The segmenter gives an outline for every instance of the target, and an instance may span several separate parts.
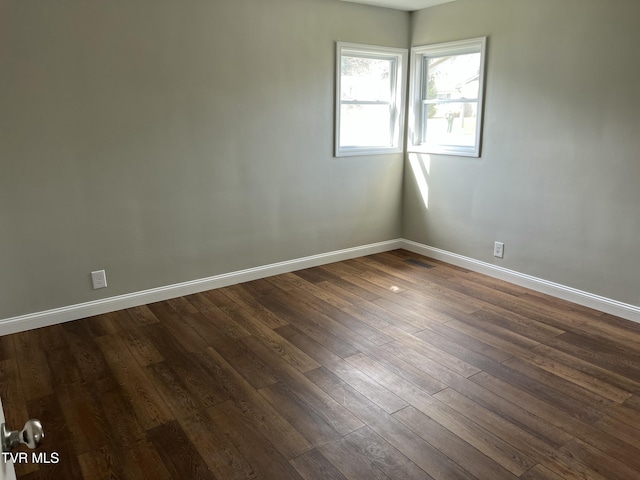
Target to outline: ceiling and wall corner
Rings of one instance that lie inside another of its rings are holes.
[[[446,3],[452,2],[456,0],[343,0],[341,1],[363,4],[407,11],[414,11],[423,9]]]

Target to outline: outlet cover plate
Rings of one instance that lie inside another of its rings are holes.
[[[94,289],[106,288],[107,286],[106,274],[105,270],[101,270],[97,271],[91,272],[91,276],[92,280],[93,288]]]

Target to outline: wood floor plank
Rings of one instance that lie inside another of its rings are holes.
[[[277,329],[279,333],[305,351],[311,354],[318,362],[322,364],[333,373],[388,413],[392,413],[408,405],[406,402],[342,359],[328,351],[301,332],[296,330],[294,326],[288,325],[289,326]]]
[[[411,461],[403,454],[368,427],[364,427],[344,437],[347,441],[357,448],[358,454],[367,458],[374,464],[388,477],[395,480],[430,480],[433,478]]]
[[[444,323],[453,319],[453,317],[431,312],[426,312],[422,309],[417,311],[402,305],[402,301],[396,302],[384,297],[381,297],[373,301],[373,303],[384,309],[402,316],[405,320],[421,330],[435,324]]]
[[[139,328],[131,327],[121,334],[121,337],[136,360],[141,367],[145,367],[149,365],[162,362],[164,358],[146,335]]]
[[[174,478],[188,478],[196,480],[215,480],[215,477],[206,464],[198,452],[177,422],[173,421],[150,429],[148,435],[150,441],[158,452],[161,459],[170,474]]]
[[[320,293],[324,298],[326,295],[325,291],[303,280],[295,281],[289,281],[291,277],[281,276],[273,277],[269,280],[285,292],[290,294],[294,291],[294,298],[301,300],[296,305],[296,309],[303,312],[312,313],[309,308],[314,310],[338,323],[347,329],[375,344],[382,344],[391,341],[385,334],[341,310],[351,305],[347,302],[342,302],[343,306],[339,308],[334,306],[312,292]]]
[[[543,419],[562,429],[577,438],[621,461],[636,469],[640,466],[640,450],[630,445],[613,435],[608,434],[586,423],[584,418],[571,412],[564,411],[539,399],[534,395],[524,391],[512,385],[483,372],[475,376],[472,380],[508,400],[523,406]]]
[[[22,463],[15,466],[19,480],[65,479],[160,480],[192,478],[245,480],[272,479],[516,480],[629,479],[640,475],[640,325],[407,251],[397,250],[311,268],[25,332],[0,337],[0,389],[8,424],[17,429],[32,415],[43,420],[46,436],[40,451],[60,453],[59,464]]]
[[[204,410],[205,406],[194,396],[189,391],[182,381],[180,377],[166,362],[162,362],[145,367],[145,373],[157,391],[164,402],[171,411],[173,417],[179,420],[184,417],[196,414],[200,411]],[[220,401],[224,401],[224,397],[220,397]]]
[[[516,475],[522,474],[536,463],[526,455],[515,449],[495,435],[491,434],[478,425],[459,416],[445,404],[421,390],[411,383],[403,380],[360,354],[346,359],[377,380],[416,408],[429,416],[445,427],[495,460]]]
[[[604,478],[610,480],[618,479],[623,480],[634,478],[640,478],[640,471],[633,469],[610,457],[604,453],[577,439],[576,438],[562,447],[560,451],[570,456],[588,467],[599,474]]]
[[[313,303],[317,302],[318,300],[341,310],[351,305],[351,303],[339,296],[319,287],[318,285],[303,278],[295,272],[271,277],[270,281],[284,291],[295,291],[299,289],[311,295],[313,299]]]
[[[585,410],[594,421],[602,415],[594,406],[596,405],[606,408],[613,405],[615,401],[598,394],[570,380],[565,379],[563,376],[556,374],[557,369],[546,369],[539,366],[528,361],[524,361],[518,358],[513,358],[501,363],[506,367],[514,370],[535,381],[547,386],[547,389],[553,388],[562,395],[557,398],[558,404],[563,403],[571,406],[566,408],[576,408],[583,405]],[[611,396],[618,392],[612,391]],[[544,363],[540,359],[538,363]],[[566,373],[567,369],[561,369]]]
[[[382,253],[380,257],[396,257],[402,261],[411,265],[411,262],[415,260],[437,267],[426,270],[420,267],[416,267],[416,269],[421,268],[422,275],[435,279],[446,280],[450,279],[458,275],[470,273],[470,270],[439,260],[433,258],[429,258],[403,249],[396,250]]]
[[[542,342],[549,338],[557,337],[566,331],[555,327],[494,305],[487,305],[482,309],[475,312],[468,317],[456,318],[467,323],[473,322],[474,325],[492,325],[495,327],[500,327],[504,330],[511,331],[535,341]]]
[[[366,456],[360,453],[354,446],[343,439],[332,442],[326,443],[319,447],[320,452],[350,480],[358,480],[364,478],[375,480],[391,480],[379,467]]]
[[[46,357],[51,375],[51,379],[54,389],[59,385],[67,385],[80,382],[82,379],[80,370],[77,364],[76,360],[68,346],[65,346],[46,351]]]
[[[307,355],[299,350],[284,339],[275,333],[268,326],[261,324],[259,320],[255,318],[249,313],[244,311],[230,299],[223,295],[218,297],[217,301],[222,310],[231,318],[245,329],[253,336],[260,339],[267,346],[296,368],[303,372],[317,368],[319,365]],[[243,341],[250,337],[243,337]]]
[[[476,321],[474,316],[471,320],[466,316],[467,321],[453,320],[446,323],[447,327],[458,331],[483,342],[512,355],[521,351],[520,349],[531,349],[541,344],[529,338],[499,327],[491,327],[490,325],[480,321]]]
[[[21,380],[23,393],[24,397],[27,401],[39,398],[53,393],[52,377],[46,354],[47,351],[40,341],[39,336],[33,331],[29,331],[16,338],[15,347],[17,364]]]
[[[283,417],[300,433],[305,437],[315,449],[326,443],[336,441],[343,436],[311,408],[289,388],[284,384],[276,384],[262,389],[259,391]]]
[[[52,460],[54,452],[59,459],[59,462],[38,463],[37,468],[40,478],[45,479],[70,478],[81,478],[81,469],[75,451],[73,440],[66,425],[61,406],[54,395],[45,395],[27,402],[27,408],[30,418],[46,419],[48,427],[48,440],[42,442],[38,453],[43,455]],[[19,424],[18,429],[23,428]]]
[[[573,436],[551,423],[539,417],[522,406],[506,400],[495,393],[473,382],[473,376],[471,379],[461,378],[451,382],[451,389],[459,393],[516,426],[523,431],[544,440],[547,444],[553,447],[559,447],[571,440]]]
[[[342,297],[350,303],[355,304],[364,301],[372,301],[380,296],[376,293],[361,287],[350,282],[346,279],[338,275],[333,274],[329,272],[323,267],[318,267],[318,271],[322,272],[323,280],[317,283],[316,284],[322,288],[334,287],[340,290],[329,290],[334,294]]]
[[[567,356],[546,346],[535,347],[524,355],[518,355],[521,359],[535,366],[575,384],[593,393],[617,403],[622,403],[631,397],[640,384],[628,380],[620,376],[608,374],[604,371],[579,360],[574,360]],[[621,383],[633,391],[617,387],[614,383]]]
[[[99,392],[93,391],[94,402],[98,405],[101,413],[99,419],[103,422],[103,426],[107,439],[104,445],[108,447],[110,451],[121,453],[130,448],[137,442],[145,439],[146,432],[138,420],[135,415],[131,415],[132,407],[124,392],[114,387],[113,391]]]
[[[410,429],[468,471],[481,478],[486,478],[510,480],[514,480],[518,477],[452,432],[413,407],[408,407],[395,413],[394,416]]]
[[[231,400],[207,409],[209,415],[223,434],[228,438],[249,464],[252,470],[283,480],[298,480],[302,478],[281,453],[276,448],[235,405]]]
[[[343,436],[363,426],[362,422],[354,415],[342,406],[297,370],[290,367],[283,362],[268,349],[264,347],[258,342],[254,340],[251,349],[268,364],[273,365],[274,371],[278,371],[282,382],[304,402],[338,432]],[[248,337],[247,341],[252,340]]]
[[[125,343],[117,336],[107,336],[98,337],[97,341],[115,376],[126,393],[138,419],[145,429],[152,428],[174,419],[165,403],[160,397],[154,387],[128,350]]]
[[[588,422],[597,421],[603,414],[600,410],[589,403],[581,396],[581,392],[570,383],[546,373],[540,369],[531,368],[523,362],[508,360],[514,368],[503,364],[491,366],[485,372],[499,379],[538,398],[549,405],[558,407],[578,419]],[[600,397],[593,396],[604,405],[608,405],[607,400]],[[562,390],[563,386],[571,389],[566,392]]]
[[[283,319],[275,315],[262,305],[259,300],[255,298],[245,289],[240,285],[236,285],[225,289],[224,292],[231,300],[250,313],[263,324],[272,329],[287,325],[287,322]]]
[[[403,290],[400,295],[412,301],[414,305],[421,305],[454,316],[461,313],[469,314],[483,307],[482,303],[449,289],[442,287],[438,281],[425,277],[423,265],[428,265],[430,263],[418,261],[414,263],[391,261],[385,261],[385,257],[381,255],[364,257],[356,260],[361,262],[372,268],[374,272],[381,271],[390,282],[400,286]],[[370,271],[368,278],[372,278]],[[416,266],[417,262],[421,264]]]
[[[561,476],[551,471],[542,465],[538,464],[531,469],[520,477],[521,479],[526,480],[565,480]]]
[[[347,385],[326,369],[321,368],[307,373],[307,376],[323,389],[332,395],[334,399],[358,415],[372,430],[432,477],[439,480],[462,479],[471,480],[475,478],[451,459],[425,441],[392,416],[388,415],[363,396]]]
[[[217,315],[209,311],[205,314],[191,315],[184,318],[184,321],[203,338],[208,347],[212,347],[226,358],[232,358],[236,356],[244,354],[246,351],[243,346],[238,340],[244,336],[250,336],[248,332],[241,332],[240,329],[227,329],[222,320],[226,315],[221,312]],[[229,318],[229,322],[233,321]]]
[[[422,331],[415,334],[416,337],[431,345],[456,357],[463,360],[479,369],[485,369],[487,364],[495,364],[505,360],[504,355],[496,355],[497,350],[489,346],[484,347],[473,341],[466,341],[462,342],[457,339],[455,340],[446,335],[440,334],[438,330],[442,328],[442,325],[427,328]],[[487,355],[478,352],[478,350],[483,350],[488,347],[490,349]],[[495,356],[500,356],[502,360],[497,360]]]
[[[259,472],[253,468],[232,443],[205,412],[198,412],[193,415],[181,418],[179,422],[185,433],[210,469],[217,478],[227,480],[248,480],[261,478]]]
[[[436,362],[456,373],[463,376],[468,377],[480,372],[481,370],[465,360],[455,356],[413,335],[405,335],[395,331],[396,340],[385,345],[381,348],[386,349],[395,345],[414,350],[419,354]]]
[[[425,334],[437,335],[444,338],[449,341],[454,342],[460,346],[486,357],[497,362],[501,362],[511,357],[512,353],[507,349],[500,348],[459,330],[451,328],[449,324],[453,322],[448,322],[445,324],[432,326],[420,333]]]
[[[556,448],[523,431],[513,424],[492,413],[464,396],[450,389],[438,393],[435,397],[468,418],[494,434],[505,440],[511,445],[521,450],[525,450],[536,461],[553,470],[559,468],[562,472],[566,467],[582,472],[587,476],[594,476],[598,471],[591,471],[574,460],[573,455],[566,456],[559,454]],[[572,439],[569,443],[576,440]]]
[[[24,419],[28,417],[25,398],[23,393],[19,370],[16,358],[10,358],[0,361],[0,397],[2,401],[4,409],[5,423],[13,429],[17,428]]]
[[[208,346],[206,342],[198,332],[191,327],[185,319],[189,315],[181,315],[173,311],[170,306],[162,304],[154,304],[149,307],[162,319],[162,323],[158,326],[154,325],[146,327],[147,331],[160,328],[172,336],[174,340],[178,342],[185,351],[192,352],[200,351]]]
[[[71,437],[76,446],[76,452],[80,454],[98,448],[107,443],[107,433],[104,426],[104,419],[101,414],[99,406],[89,390],[90,386],[79,383],[71,383],[67,384],[56,384],[55,393],[60,404],[65,406],[62,412]]]
[[[261,396],[229,363],[214,350],[210,348],[205,352],[196,356],[203,366],[219,384],[238,407],[244,416],[248,418],[263,435],[270,440],[286,459],[291,459],[312,449],[308,441]]]
[[[585,361],[624,377],[634,380],[640,379],[640,373],[633,360],[620,353],[611,353],[597,347],[598,342],[585,342],[583,337],[571,333],[567,333],[557,337],[545,339],[541,343],[571,356]]]
[[[319,478],[329,480],[347,480],[345,476],[325,457],[316,448],[310,451],[290,461],[290,462],[299,474],[306,480],[315,480]]]
[[[122,462],[117,459],[118,458],[108,451],[106,447],[101,448],[83,453],[78,455],[78,460],[82,474],[82,478],[88,480],[111,480],[124,478],[124,474],[122,470]],[[21,474],[20,478],[25,478]]]
[[[0,337],[0,361],[7,360],[15,358],[15,350],[14,339],[17,337],[14,335],[5,335]]]
[[[310,318],[305,318],[301,315],[292,309],[287,307],[284,302],[275,297],[263,300],[269,309],[278,313],[289,320],[289,324],[298,330],[311,338],[331,352],[340,357],[346,357],[358,352],[358,348],[351,343],[346,339],[330,332],[326,325],[321,322],[318,316]],[[287,331],[286,327],[277,328],[279,335],[281,331]]]
[[[279,379],[277,374],[256,356],[247,351],[245,353],[228,359],[230,365],[251,384],[252,387],[258,390],[267,386],[278,383]]]
[[[446,362],[438,362],[427,356],[413,349],[398,341],[395,341],[380,347],[380,348],[397,357],[407,364],[411,365],[432,377],[440,380],[443,384],[451,386],[462,379],[466,378],[465,374],[470,376],[474,373],[468,373],[466,368],[459,373],[444,364]]]
[[[426,392],[432,394],[444,389],[448,386],[443,382],[407,362],[379,347],[373,347],[365,350],[366,354],[369,358],[374,357],[379,364],[392,373],[410,382]],[[358,358],[365,355],[361,353],[345,359],[351,363],[350,359]]]
[[[550,359],[568,366],[599,381],[603,382],[623,391],[632,394],[621,402],[625,403],[635,395],[640,394],[640,377],[634,379],[613,372],[584,360],[568,354],[557,349],[544,345],[540,345],[531,350],[532,352],[539,353]]]
[[[130,318],[134,321],[136,325],[141,326],[159,322],[158,318],[154,315],[152,311],[146,305],[142,305],[127,309],[126,311]]]
[[[91,335],[84,322],[69,322],[64,324],[63,335],[69,346],[70,350],[73,354],[83,380],[88,383],[93,383],[109,377],[112,375],[111,371],[97,343],[97,339]]]
[[[636,423],[630,425],[626,419],[622,420],[605,415],[594,424],[595,427],[639,449],[640,449],[640,425]]]
[[[422,326],[419,326],[403,317],[377,305],[372,303],[366,303],[359,305],[353,305],[345,309],[347,313],[379,329],[383,332],[392,337],[389,333],[387,329],[397,329],[412,334],[422,330]]]
[[[468,279],[463,276],[457,276],[446,282],[447,286],[459,292],[491,305],[546,325],[563,330],[569,327],[581,325],[587,321],[582,315],[567,311],[561,312],[553,308],[548,308],[543,305],[537,304],[533,302],[523,302],[520,297],[516,298],[506,293],[501,292],[479,284]]]

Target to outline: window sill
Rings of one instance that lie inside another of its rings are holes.
[[[479,148],[473,147],[462,147],[438,145],[412,145],[407,148],[407,153],[434,154],[440,155],[459,156],[480,158],[480,153]]]
[[[343,157],[358,156],[381,155],[388,154],[403,153],[404,151],[403,147],[376,148],[375,149],[369,148],[359,148],[355,147],[351,149],[346,149],[344,148],[336,153],[335,156],[336,158]]]

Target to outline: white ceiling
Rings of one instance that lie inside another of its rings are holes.
[[[456,0],[342,0],[345,1],[383,7],[409,11],[413,11],[445,3],[451,2]]]

